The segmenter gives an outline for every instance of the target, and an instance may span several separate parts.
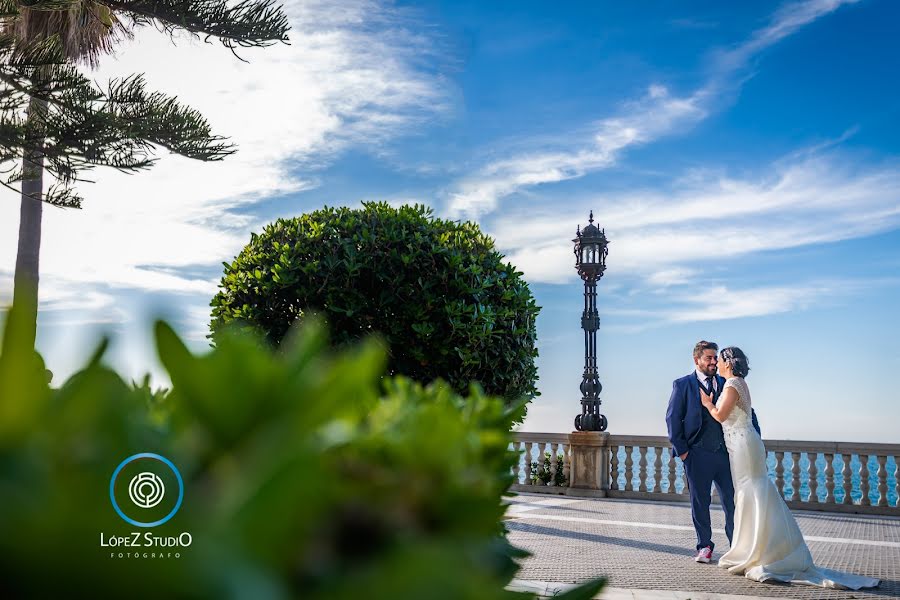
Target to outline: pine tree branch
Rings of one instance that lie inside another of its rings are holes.
[[[279,42],[288,43],[287,32],[290,28],[287,16],[275,0],[243,0],[232,6],[225,0],[104,0],[103,4],[116,11],[120,11],[131,15],[137,24],[158,23],[163,30],[170,34],[177,30],[184,30],[200,35],[219,38],[225,46],[233,49],[237,46],[248,47],[264,47]]]
[[[212,134],[210,125],[199,111],[178,103],[176,97],[170,97],[158,92],[147,92],[143,75],[138,75],[110,82],[104,110],[110,113],[123,126],[123,131],[129,138],[146,140],[174,152],[188,157],[206,161],[218,161],[235,152],[234,146],[225,142],[226,138]]]
[[[78,209],[82,208],[82,203],[83,199],[68,187],[57,184],[51,187],[49,191],[39,197],[32,194],[25,194],[27,197],[41,201],[48,204],[62,208],[71,208]],[[22,190],[0,179],[0,185],[13,191],[20,196],[23,195]]]
[[[16,38],[9,27],[9,15],[24,6],[34,10],[58,10],[76,7],[82,0],[0,0],[0,174],[0,185],[21,193],[12,184],[31,177],[27,170],[42,168],[58,182],[40,200],[57,206],[80,207],[81,199],[70,187],[76,182],[85,180],[83,175],[99,165],[129,173],[149,168],[158,160],[154,155],[160,146],[174,153],[204,161],[220,161],[237,150],[223,137],[214,135],[203,114],[162,93],[147,90],[142,74],[110,81],[106,89],[99,88],[66,59],[59,37],[39,38],[27,44]],[[102,5],[126,13],[137,24],[155,23],[170,34],[178,29],[221,39],[226,48],[264,46],[287,40],[288,20],[274,0],[244,0],[232,6],[221,0],[115,0]]]
[[[143,75],[110,81],[107,91],[100,90],[79,71],[67,63],[40,64],[44,61],[59,61],[58,45],[51,40],[16,49],[8,38],[0,36],[0,97],[0,105],[5,109],[0,124],[0,162],[13,161],[24,155],[43,159],[43,165],[52,175],[65,184],[84,180],[78,174],[97,166],[108,166],[124,172],[134,172],[148,168],[155,163],[154,148],[161,147],[190,158],[207,161],[221,160],[236,150],[225,138],[213,135],[209,124],[198,111],[178,103],[176,98],[157,92],[147,92]],[[45,111],[24,120],[24,110],[32,98],[46,101]],[[38,166],[26,159],[26,165]]]

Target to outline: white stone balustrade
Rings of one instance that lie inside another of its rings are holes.
[[[583,496],[688,501],[686,480],[680,460],[672,456],[668,439],[663,436],[624,436],[605,433],[579,432],[571,434],[515,432],[513,449],[523,455],[513,471],[514,481],[511,490]],[[887,444],[776,440],[763,440],[767,450],[770,476],[790,507],[795,509],[876,514],[900,516],[898,474],[899,444]]]

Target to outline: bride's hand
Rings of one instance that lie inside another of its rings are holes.
[[[704,407],[710,408],[714,406],[712,400],[711,396],[708,394],[701,388],[700,392],[701,396],[701,402]]]

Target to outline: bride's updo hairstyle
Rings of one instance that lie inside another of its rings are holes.
[[[744,352],[739,347],[727,347],[721,351],[720,355],[725,362],[730,365],[734,376],[739,377],[746,377],[750,369],[748,359]]]

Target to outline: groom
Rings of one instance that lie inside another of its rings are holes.
[[[693,372],[674,381],[666,415],[669,439],[673,447],[673,454],[681,458],[687,478],[691,504],[693,522],[697,535],[696,562],[709,563],[714,549],[710,519],[711,485],[715,484],[725,512],[726,521],[725,526],[726,535],[730,543],[732,539],[734,520],[734,489],[727,450],[725,445],[722,427],[701,404],[700,393],[701,387],[711,396],[716,404],[726,380],[717,374],[717,357],[718,347],[714,342],[700,341],[694,346],[693,357],[696,368]],[[759,432],[759,425],[754,411],[751,416],[754,428]]]

